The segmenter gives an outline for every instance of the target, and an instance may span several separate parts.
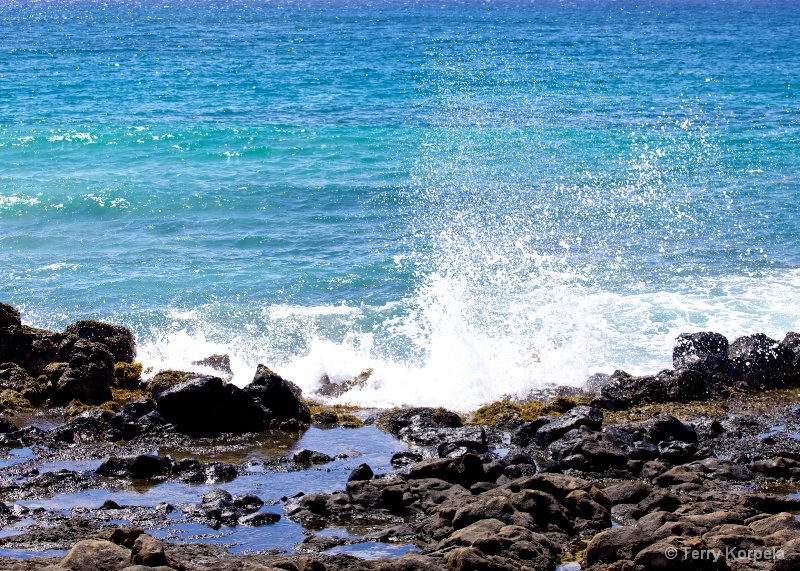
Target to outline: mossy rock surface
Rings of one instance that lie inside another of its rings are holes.
[[[142,363],[135,363],[117,362],[114,368],[115,377],[113,386],[117,388],[133,390],[138,388],[141,383],[141,376],[143,368]]]
[[[202,377],[203,375],[197,373],[177,370],[165,370],[156,374],[151,381],[148,382],[144,392],[155,400],[167,390],[186,381]]]
[[[1,391],[0,392],[0,411],[11,412],[27,412],[33,410],[33,407],[29,400],[24,397],[20,392],[10,389],[6,389]]]

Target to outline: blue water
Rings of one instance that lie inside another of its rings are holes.
[[[758,331],[778,337],[800,326],[800,103],[800,6],[790,2],[744,1],[404,2],[399,0],[266,2],[178,1],[103,2],[53,0],[39,3],[3,2],[0,9],[0,298],[20,307],[27,322],[56,329],[87,315],[127,324],[137,333],[140,360],[150,368],[183,367],[213,352],[230,352],[237,384],[248,382],[258,362],[265,362],[312,393],[323,374],[338,382],[373,368],[368,384],[340,400],[379,405],[422,403],[468,408],[507,394],[522,394],[549,381],[578,385],[595,371],[652,371],[670,364],[671,342],[679,332],[712,329],[731,337]]]

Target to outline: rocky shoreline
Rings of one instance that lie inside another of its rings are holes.
[[[251,383],[241,389],[227,382],[225,356],[211,356],[202,365],[219,370],[219,376],[165,370],[143,384],[132,333],[121,327],[84,319],[57,333],[23,325],[15,308],[0,303],[0,480],[0,569],[111,570],[412,570],[478,571],[580,569],[596,571],[800,569],[800,366],[800,334],[790,333],[780,342],[758,334],[729,341],[717,333],[683,334],[675,342],[672,369],[639,378],[620,371],[591,377],[585,390],[558,389],[527,400],[494,403],[467,415],[427,407],[364,412],[345,407],[326,407],[305,398],[297,387],[261,365]],[[324,449],[297,449],[310,430],[375,439],[377,428],[394,438],[384,465]],[[216,530],[249,529],[267,535],[284,525],[302,528],[302,541],[268,549],[242,547],[235,555]],[[145,503],[114,501],[120,490],[157,490],[166,485],[176,494]],[[335,488],[327,484],[303,488],[301,476],[324,475],[333,468],[348,471]],[[272,474],[285,475],[287,492],[278,499],[262,498],[275,490],[253,493]],[[342,548],[361,545],[385,545],[395,556],[376,556]],[[192,541],[169,534],[178,523],[200,530]],[[72,504],[29,507],[56,498],[69,498]]]

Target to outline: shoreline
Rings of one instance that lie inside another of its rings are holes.
[[[674,368],[638,378],[621,372],[593,377],[585,389],[558,388],[524,401],[500,400],[463,416],[442,408],[363,409],[306,399],[299,388],[261,365],[252,383],[241,389],[225,382],[225,356],[208,357],[220,377],[164,370],[143,386],[132,333],[118,326],[85,320],[60,333],[25,327],[12,307],[0,304],[0,401],[6,409],[0,417],[0,524],[0,569],[197,569],[397,570],[404,569],[588,569],[594,571],[636,571],[650,569],[794,569],[800,561],[800,454],[800,335],[789,333],[781,343],[758,334],[732,341],[714,333],[681,334],[673,352]],[[710,560],[692,555],[731,554]]]

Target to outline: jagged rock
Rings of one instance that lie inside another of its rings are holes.
[[[99,404],[112,399],[110,388],[114,380],[114,357],[104,345],[86,340],[79,340],[74,345],[69,356],[68,366],[57,380],[55,385],[52,389],[52,400],[57,403],[66,404],[73,400],[77,400],[88,405]]]
[[[172,387],[159,395],[156,400],[157,411],[180,432],[195,436],[216,436],[222,433],[240,433],[260,430],[265,427],[270,416],[262,407],[256,404],[250,394],[232,384],[228,384],[218,377],[201,377]]]
[[[66,327],[65,334],[105,345],[112,354],[116,362],[133,362],[136,352],[134,334],[127,328],[90,319],[78,321]]]
[[[160,395],[169,389],[187,381],[205,377],[203,375],[186,371],[170,370],[164,370],[156,374],[147,384],[144,391],[153,399],[157,399]]]
[[[373,478],[374,474],[372,470],[368,464],[365,463],[358,466],[353,470],[348,478],[347,482],[356,481],[361,481],[370,480]]]
[[[340,383],[332,382],[327,374],[323,374],[320,380],[320,386],[315,392],[320,395],[325,396],[337,397],[354,388],[358,388],[362,387],[366,384],[373,372],[373,369],[367,368],[358,375],[351,379],[347,379]]]
[[[253,381],[242,389],[255,400],[255,402],[266,410],[271,424],[277,427],[282,423],[292,420],[302,423],[309,423],[311,417],[309,408],[302,399],[302,390],[294,384],[284,379],[263,365],[259,365]]]
[[[19,393],[33,405],[37,406],[47,398],[48,386],[31,377],[23,368],[14,363],[4,363],[0,365],[0,390],[13,390]]]
[[[763,334],[755,334],[736,339],[729,347],[728,355],[733,364],[735,381],[738,385],[759,390],[776,388],[795,383],[794,364],[795,356],[790,348]]]
[[[561,416],[542,426],[536,431],[534,439],[537,445],[543,448],[555,441],[571,430],[584,426],[592,430],[600,430],[603,419],[603,414],[599,409],[588,406],[576,406]]]
[[[666,402],[686,402],[694,400],[706,400],[713,396],[715,388],[713,376],[708,371],[689,368],[674,370],[664,370],[655,375],[636,377],[622,371],[615,371],[600,391],[601,397],[595,401],[597,405],[612,410],[621,410],[643,402],[661,403]]]
[[[610,469],[623,469],[629,460],[628,456],[615,439],[605,433],[592,431],[586,427],[582,427],[569,432],[560,439],[552,443],[546,450],[549,456],[565,468],[570,468],[588,472],[604,472]]]
[[[700,332],[698,333],[685,333],[678,336],[673,349],[673,366],[675,370],[684,369],[693,369],[706,372],[713,376],[717,376],[719,381],[723,384],[730,384],[733,374],[733,366],[728,357],[729,344],[727,338],[718,333],[708,332]]]
[[[16,425],[4,414],[0,414],[0,434],[5,434],[11,432],[15,432],[17,429]]]
[[[0,302],[0,328],[11,327],[21,327],[20,311],[8,304]]]
[[[143,368],[141,363],[136,363],[116,362],[114,368],[115,377],[114,382],[115,387],[124,389],[133,390],[138,389],[141,384],[141,376]]]

